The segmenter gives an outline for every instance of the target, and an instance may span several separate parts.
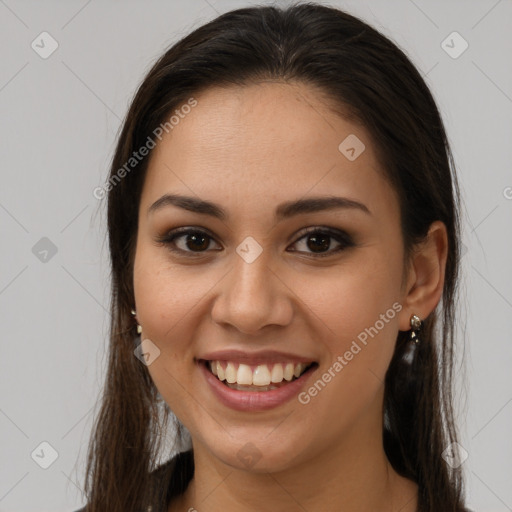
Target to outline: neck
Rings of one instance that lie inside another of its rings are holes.
[[[312,457],[301,457],[300,462],[287,469],[276,472],[267,471],[257,472],[233,467],[216,458],[208,448],[198,442],[194,443],[194,476],[185,492],[174,500],[168,512],[198,511],[223,512],[227,510],[241,510],[253,512],[270,509],[297,512],[324,510],[337,510],[345,512],[359,512],[369,510],[378,510],[382,512],[415,512],[417,507],[417,487],[415,483],[398,475],[391,466],[383,449],[381,424],[379,418],[378,429],[380,436],[375,435],[375,421],[360,422],[348,433],[343,433],[343,441],[322,451],[315,451]]]

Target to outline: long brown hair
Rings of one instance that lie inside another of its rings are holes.
[[[263,80],[294,81],[310,85],[323,93],[335,110],[363,124],[370,133],[381,164],[399,196],[403,237],[407,255],[426,234],[431,223],[440,219],[447,227],[449,244],[442,301],[426,320],[413,368],[405,366],[403,360],[408,333],[399,332],[395,352],[386,376],[383,421],[385,451],[395,470],[419,484],[419,512],[457,512],[463,510],[461,469],[449,467],[442,458],[442,452],[457,439],[452,402],[452,383],[455,312],[459,259],[459,194],[454,164],[441,117],[427,85],[406,55],[393,42],[359,19],[337,9],[312,3],[302,3],[287,8],[265,7],[242,8],[224,14],[198,28],[171,47],[156,62],[139,87],[122,126],[111,167],[108,185],[108,233],[112,273],[110,342],[108,366],[103,396],[89,446],[85,484],[89,512],[126,512],[146,509],[150,503],[154,511],[166,508],[169,498],[185,489],[194,472],[190,451],[180,456],[172,470],[157,481],[154,477],[171,412],[163,403],[145,365],[134,356],[134,324],[130,312],[134,305],[133,266],[140,197],[149,158],[145,157],[132,168],[125,167],[135,151],[144,146],[175,109],[201,91],[214,86],[240,86]],[[182,432],[178,421],[176,438],[179,442]]]

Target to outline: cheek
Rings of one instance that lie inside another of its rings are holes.
[[[330,390],[322,404],[328,407],[342,407],[342,404],[351,404],[355,407],[363,406],[371,401],[383,384],[386,372],[392,357],[399,328],[399,313],[402,309],[400,291],[401,275],[400,256],[385,257],[371,255],[367,258],[361,258],[359,263],[333,273],[330,279],[313,282],[305,282],[303,286],[302,297],[318,319],[317,326],[322,335],[323,348],[329,355],[322,372],[330,371],[324,379],[332,383],[327,386]]]
[[[344,340],[353,339],[379,321],[377,326],[379,330],[383,330],[381,315],[386,315],[384,321],[386,326],[398,327],[398,319],[396,313],[397,305],[393,310],[392,306],[400,300],[400,287],[401,269],[395,264],[389,264],[387,260],[374,258],[365,260],[361,259],[359,263],[344,268],[334,269],[326,278],[309,280],[304,278],[303,289],[300,293],[304,301],[322,321],[334,339]]]
[[[375,248],[370,248],[342,264],[323,269],[282,267],[279,278],[292,290],[287,294],[285,287],[281,288],[282,300],[292,301],[296,314],[287,328],[292,332],[300,330],[310,343],[320,344],[318,353],[322,355],[322,367],[317,379],[326,373],[330,382],[323,388],[313,389],[308,409],[316,411],[307,418],[323,418],[322,422],[329,422],[333,410],[338,411],[348,424],[368,406],[382,387],[385,374],[393,352],[398,326],[397,308],[401,276],[400,257]],[[160,356],[148,368],[152,379],[171,409],[184,423],[193,427],[195,416],[205,414],[193,401],[201,401],[201,397],[194,394],[194,384],[190,379],[194,369],[193,360],[198,341],[207,339],[218,326],[212,326],[209,316],[219,293],[229,293],[229,289],[224,289],[221,281],[226,269],[211,266],[172,264],[161,249],[147,246],[138,248],[134,268],[134,286],[138,317],[143,329],[143,338],[152,340],[160,349]],[[333,435],[346,425],[344,419],[332,425]]]
[[[181,358],[183,352],[189,344],[190,338],[193,333],[184,334],[184,330],[190,327],[188,318],[194,315],[194,306],[200,307],[200,303],[211,287],[210,280],[207,275],[190,267],[176,266],[175,268],[167,262],[162,262],[161,255],[151,256],[148,251],[141,250],[134,269],[134,286],[138,317],[143,329],[143,335],[161,345],[161,349]]]
[[[390,331],[397,330],[397,319],[386,315],[384,328],[380,319],[398,299],[401,270],[397,264],[398,258],[380,256],[377,251],[370,250],[345,264],[314,271],[303,268],[297,277],[298,269],[282,268],[281,279],[294,291],[288,296],[283,296],[283,300],[294,301],[299,321],[310,325],[314,337],[322,341],[332,358],[348,350],[352,341],[358,339],[364,343],[365,339],[385,338]],[[199,320],[209,313],[206,309],[213,307],[213,303],[206,304],[208,294],[218,286],[221,294],[223,271],[218,272],[210,266],[174,264],[167,258],[164,250],[141,244],[137,249],[134,270],[134,286],[138,317],[143,329],[143,335],[163,347],[167,353],[175,358],[192,357],[193,342],[201,326]],[[375,336],[375,323],[379,332]]]
[[[203,275],[192,267],[172,266],[161,249],[141,245],[137,250],[134,266],[134,290],[138,319],[142,326],[142,336],[155,344],[160,351],[159,355],[147,368],[151,378],[160,393],[173,412],[188,425],[194,425],[189,418],[200,413],[201,409],[197,404],[199,397],[193,398],[190,392],[191,384],[189,380],[194,370],[194,339],[197,335],[197,322],[194,323],[201,300],[213,285],[208,279],[208,275]]]

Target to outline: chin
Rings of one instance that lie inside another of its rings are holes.
[[[263,474],[284,471],[294,466],[297,460],[297,446],[301,446],[301,442],[288,438],[286,442],[278,441],[264,438],[268,435],[268,429],[266,432],[259,436],[250,435],[227,438],[224,444],[218,441],[211,444],[210,451],[213,456],[225,464],[239,470]]]

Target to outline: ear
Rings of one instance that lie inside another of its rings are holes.
[[[402,298],[403,309],[400,313],[399,324],[399,329],[403,331],[410,331],[410,316],[416,314],[422,321],[433,311],[441,299],[444,285],[446,263],[448,248],[448,240],[446,226],[442,221],[434,221],[430,227],[426,239],[413,248],[413,251]]]

